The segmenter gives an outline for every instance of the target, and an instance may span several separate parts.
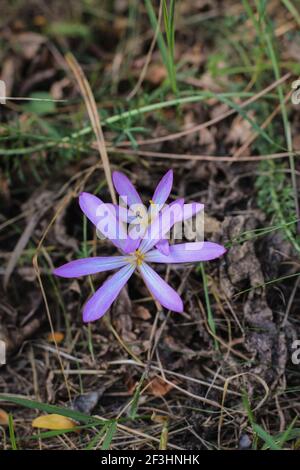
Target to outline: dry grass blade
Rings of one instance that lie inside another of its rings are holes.
[[[71,53],[67,53],[65,57],[67,62],[75,77],[86,105],[91,124],[97,139],[97,145],[102,161],[106,179],[113,203],[117,202],[115,193],[112,181],[110,165],[108,155],[106,149],[105,141],[102,129],[99,115],[94,97],[90,86],[81,67],[75,58]]]
[[[212,161],[228,163],[253,162],[268,160],[273,160],[277,159],[288,158],[290,154],[289,152],[283,152],[270,154],[260,155],[243,156],[237,159],[230,155],[225,156],[215,155],[206,155],[182,154],[161,152],[138,150],[134,149],[116,148],[108,148],[108,152],[115,153],[137,155],[148,157],[152,157],[165,159],[182,160],[208,161]],[[299,156],[300,150],[294,150],[293,153],[295,156]],[[95,147],[92,145],[93,149]]]

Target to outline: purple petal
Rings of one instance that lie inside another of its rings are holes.
[[[146,254],[145,259],[147,262],[166,263],[177,263],[194,262],[207,261],[212,260],[221,256],[226,252],[226,249],[222,246],[218,244],[210,242],[192,242],[190,243],[186,243],[174,245],[170,245],[170,251],[168,256],[164,255],[157,250],[152,250]]]
[[[157,250],[164,255],[167,256],[169,255],[170,247],[169,243],[167,239],[161,239],[156,245]]]
[[[82,192],[79,197],[79,204],[81,209],[88,219],[89,219],[96,227],[99,219],[99,216],[97,216],[97,212],[100,205],[104,204],[102,200],[92,194],[84,192]]]
[[[135,269],[135,265],[127,264],[111,277],[104,282],[104,283],[88,301],[85,305],[83,312],[83,322],[89,322],[94,321],[102,317],[107,311],[120,292],[123,287],[129,279],[134,271]]]
[[[142,201],[138,193],[135,188],[126,175],[120,172],[116,171],[114,171],[112,176],[114,185],[117,192],[123,200],[124,197],[128,199],[126,201],[129,207],[134,204],[142,204]]]
[[[115,207],[111,204],[106,204],[97,197],[89,193],[82,192],[79,198],[79,203],[82,210],[86,216],[97,228],[105,237],[110,239],[114,244],[117,247],[126,253],[130,252],[128,237],[123,223],[117,219]]]
[[[144,253],[150,250],[159,240],[163,239],[166,233],[172,228],[174,224],[183,220],[183,207],[184,201],[183,199],[179,199],[165,208],[155,219],[148,227],[146,231],[140,246],[139,249]]]
[[[169,170],[163,177],[158,184],[155,191],[153,196],[152,199],[153,202],[161,207],[162,207],[168,198],[170,194],[172,188],[173,182],[173,171]]]
[[[170,310],[177,312],[183,312],[183,304],[181,299],[177,292],[166,283],[150,266],[143,262],[139,267],[140,272],[147,287],[155,299],[158,300],[161,305]]]
[[[115,211],[116,217],[123,222],[128,223],[130,223],[131,218],[130,218],[128,209],[125,207],[110,203],[106,203],[106,205],[112,212]]]
[[[71,278],[83,276],[119,268],[127,264],[126,258],[122,256],[115,256],[113,257],[92,257],[75,260],[65,264],[53,270],[53,274],[60,277]]]
[[[126,253],[131,253],[135,252],[138,248],[140,243],[140,238],[131,238],[129,233],[129,237],[126,244]]]

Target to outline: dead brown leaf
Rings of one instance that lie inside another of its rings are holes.
[[[150,319],[151,318],[151,314],[148,309],[142,306],[137,306],[134,310],[134,316],[135,316],[145,321]]]
[[[150,64],[148,68],[146,75],[146,80],[155,85],[161,84],[166,77],[166,70],[164,66],[159,64]]]
[[[8,415],[6,411],[2,409],[0,409],[0,425],[4,426],[8,425],[9,419]]]
[[[51,333],[48,334],[47,339],[49,342],[53,342],[60,343],[62,342],[65,336],[64,333],[60,332],[54,332],[53,334]]]
[[[173,387],[170,383],[166,383],[164,380],[159,377],[155,377],[150,383],[147,389],[149,393],[156,397],[162,397],[166,395]]]

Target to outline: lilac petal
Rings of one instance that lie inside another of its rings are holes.
[[[167,239],[161,239],[156,245],[157,250],[164,255],[167,256],[169,255],[170,247],[169,243]]]
[[[150,266],[143,262],[139,267],[140,272],[147,287],[155,299],[158,300],[161,305],[170,310],[177,312],[183,312],[183,304],[181,299],[177,292],[166,283]]]
[[[140,238],[131,238],[129,232],[129,237],[127,242],[126,245],[126,253],[134,253],[138,248],[140,244]]]
[[[110,239],[114,244],[117,247],[126,253],[130,253],[130,247],[126,246],[130,243],[125,228],[121,221],[118,221],[114,207],[112,204],[106,204],[93,194],[82,192],[79,197],[79,205],[86,216],[97,228],[105,237]]]
[[[128,223],[130,223],[130,221],[132,217],[130,217],[128,209],[125,207],[120,206],[116,204],[108,203],[106,203],[106,205],[111,211],[115,211],[116,217],[123,222]]]
[[[100,205],[104,204],[102,200],[92,194],[84,192],[82,192],[79,197],[79,204],[81,209],[88,219],[89,219],[96,227],[99,219],[99,216],[97,216],[97,212]]]
[[[83,322],[89,322],[94,321],[102,317],[107,311],[120,292],[123,287],[129,279],[134,271],[136,266],[129,264],[127,264],[116,273],[104,282],[104,283],[88,301],[85,305],[83,312]]]
[[[169,170],[162,178],[158,184],[152,198],[153,203],[158,205],[162,207],[168,198],[170,194],[172,188],[173,182],[173,171]]]
[[[212,260],[221,256],[227,251],[222,245],[210,242],[192,242],[190,243],[186,243],[174,245],[170,245],[170,251],[168,256],[164,255],[157,250],[153,250],[149,252],[145,255],[145,259],[147,262],[164,263],[177,263],[194,262],[207,261]]]
[[[184,204],[183,207],[183,221],[190,219],[192,217],[204,209],[204,205],[202,204],[193,202],[193,203]],[[156,245],[157,250],[164,255],[168,256],[169,254],[169,247],[170,247],[169,243],[167,239],[161,239]],[[165,206],[162,211],[163,214],[165,210],[166,210],[168,206]],[[176,201],[174,201],[174,202],[170,204],[171,208]]]
[[[117,192],[123,200],[124,197],[127,198],[126,201],[129,207],[133,204],[142,204],[142,201],[138,193],[135,188],[126,175],[120,172],[116,171],[114,171],[112,176],[114,185]]]
[[[172,228],[174,224],[183,220],[183,207],[184,201],[183,199],[179,199],[165,208],[155,219],[148,227],[144,235],[143,239],[139,248],[143,254],[151,249],[159,240],[163,239],[166,233]]]
[[[75,260],[65,264],[53,270],[53,274],[60,277],[69,278],[73,278],[88,275],[119,268],[127,264],[128,262],[125,257],[121,256],[114,256],[112,257],[92,257]]]

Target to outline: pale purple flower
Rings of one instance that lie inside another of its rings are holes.
[[[82,193],[79,198],[80,207],[89,220],[115,244],[122,254],[118,256],[93,257],[72,261],[54,270],[55,275],[68,278],[78,277],[116,269],[120,269],[116,273],[106,280],[102,286],[96,291],[84,306],[83,315],[83,322],[89,322],[94,321],[102,317],[110,307],[135,270],[138,270],[151,294],[161,305],[170,310],[177,312],[183,312],[183,303],[177,292],[170,286],[150,267],[148,263],[155,263],[172,264],[208,261],[221,256],[226,251],[224,247],[215,243],[207,242],[197,242],[168,245],[167,254],[160,249],[155,248],[169,231],[175,223],[183,221],[186,217],[183,210],[184,200],[180,199],[169,205],[163,206],[171,190],[169,180],[172,173],[168,172],[158,186],[153,197],[161,209],[145,228],[141,237],[136,240],[126,233],[126,228],[123,223],[119,223],[120,211],[114,211],[112,205],[103,203],[100,199],[90,193]],[[120,173],[114,173],[114,183],[118,191],[122,196],[126,196],[129,206],[138,202],[142,203],[141,199],[137,192],[126,176]],[[194,203],[189,212],[192,215],[202,209],[203,205]],[[99,216],[99,208],[105,211],[106,217]],[[116,225],[118,229],[116,234]]]
[[[118,216],[121,220],[131,223],[131,229],[128,234],[138,233],[140,238],[142,238],[148,226],[159,214],[161,210],[165,210],[167,207],[165,204],[171,192],[173,181],[173,171],[169,170],[162,178],[159,182],[152,197],[149,201],[149,206],[148,210],[144,205],[140,196],[131,182],[126,175],[118,171],[113,172],[113,181],[115,188],[121,199],[128,207],[127,211],[124,206],[117,208]],[[203,204],[195,203],[184,204],[183,209],[184,216],[182,220],[187,220],[205,208]],[[162,254],[169,255],[169,243],[167,239],[161,238],[155,246]],[[176,200],[171,204],[177,204]]]

